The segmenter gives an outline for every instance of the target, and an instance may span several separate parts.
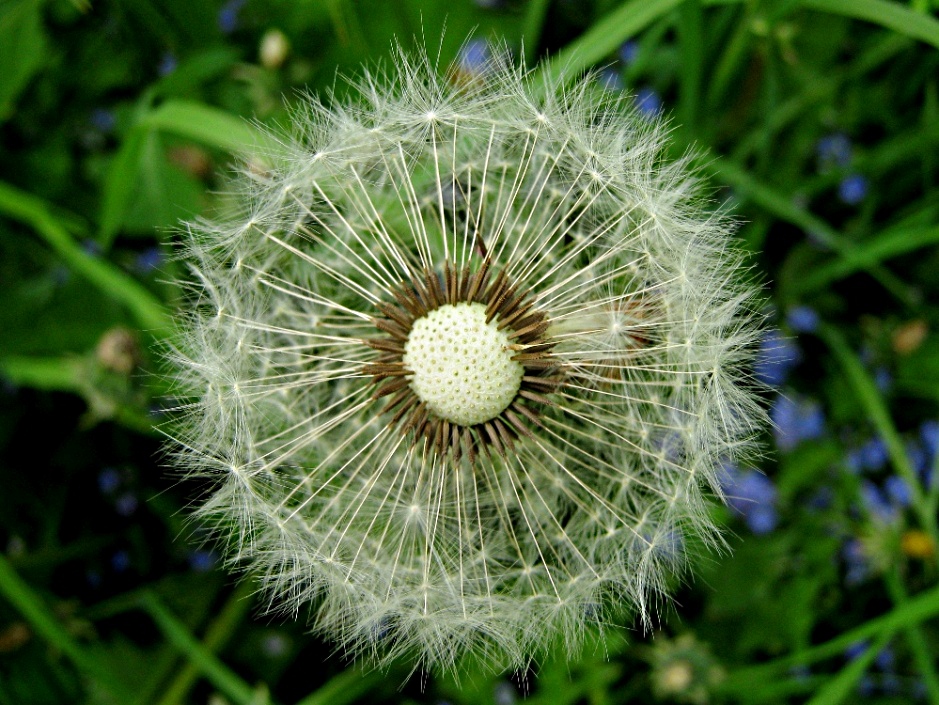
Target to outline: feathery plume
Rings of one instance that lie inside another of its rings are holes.
[[[295,129],[263,169],[247,169],[236,182],[238,211],[223,220],[190,225],[185,257],[191,265],[190,302],[172,358],[184,404],[173,445],[175,461],[189,476],[212,478],[214,488],[196,513],[218,532],[231,562],[254,570],[275,607],[292,613],[312,603],[315,627],[350,653],[383,665],[403,655],[428,668],[447,669],[468,653],[497,668],[522,666],[557,642],[574,651],[592,626],[601,626],[614,606],[632,608],[647,625],[672,576],[683,570],[688,539],[719,545],[707,498],[720,493],[720,467],[748,449],[763,420],[745,372],[758,326],[728,219],[708,209],[686,161],[664,161],[665,129],[587,79],[545,86],[495,52],[482,67],[438,70],[429,58],[399,53],[389,75],[364,74],[355,99],[328,106],[310,97],[293,115]]]

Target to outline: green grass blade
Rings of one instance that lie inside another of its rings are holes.
[[[932,16],[915,11],[898,3],[885,0],[802,0],[802,7],[827,12],[874,23],[896,32],[939,48],[939,21]]]
[[[778,675],[795,666],[807,665],[842,654],[847,647],[857,642],[869,639],[888,632],[892,633],[907,626],[916,625],[939,616],[939,587],[934,587],[915,596],[883,615],[869,620],[863,624],[824,643],[810,647],[768,663],[742,668],[731,673],[721,686],[722,691],[733,692],[750,690],[772,680]]]
[[[207,629],[202,645],[208,653],[215,654],[230,639],[252,606],[251,596],[256,587],[248,580],[242,581]],[[180,671],[163,693],[156,705],[177,705],[185,703],[191,689],[197,680],[199,671],[191,660]]]
[[[906,453],[904,444],[893,422],[886,404],[879,392],[873,379],[839,332],[830,326],[821,326],[818,333],[829,347],[842,368],[859,402],[871,419],[876,430],[887,446],[889,456],[894,469],[905,481],[910,490],[913,508],[918,517],[922,529],[931,535],[934,545],[939,545],[939,535],[936,516],[930,512],[926,496]]]
[[[883,650],[893,636],[894,630],[887,629],[863,653],[848,664],[828,683],[820,689],[818,693],[808,701],[806,705],[838,705],[852,692],[858,682],[879,652]]]
[[[811,233],[826,246],[840,254],[849,253],[854,247],[824,221],[798,206],[791,199],[772,188],[755,180],[752,175],[730,161],[714,158],[709,161],[708,168],[716,178],[735,188],[741,196],[748,198],[776,217],[799,227],[807,233]],[[912,304],[917,298],[908,285],[900,280],[888,270],[876,264],[866,269],[889,291],[901,301]],[[750,243],[754,247],[758,247],[762,243]]]
[[[116,301],[123,303],[133,314],[144,329],[154,332],[162,332],[168,327],[169,319],[160,301],[137,281],[104,259],[90,255],[76,242],[61,223],[52,215],[51,210],[43,201],[6,184],[0,183],[0,214],[30,224],[70,267]]]
[[[623,42],[678,6],[683,0],[630,0],[597,22],[584,34],[543,65],[536,75],[536,82],[554,83],[563,76],[575,76],[615,52]]]
[[[802,277],[793,282],[791,292],[801,295],[822,289],[835,282],[859,271],[866,270],[888,259],[939,243],[939,227],[909,229],[905,228],[887,231],[876,237],[859,244],[854,248],[843,253],[837,259],[817,267]]]
[[[250,686],[195,638],[182,622],[170,612],[154,594],[146,592],[141,599],[141,606],[149,614],[168,641],[173,644],[208,681],[233,702],[239,705],[258,705],[258,692]]]
[[[522,38],[524,45],[524,56],[526,65],[533,66],[537,58],[537,52],[545,18],[550,0],[529,0],[522,27]]]
[[[8,380],[16,385],[49,391],[64,391],[75,392],[81,388],[79,377],[81,370],[80,360],[76,358],[43,358],[19,356],[0,357],[0,373]]]
[[[939,704],[939,676],[936,671],[936,661],[932,654],[928,641],[918,626],[914,625],[909,625],[903,628],[904,634],[921,675],[931,702]],[[909,600],[904,584],[898,570],[894,568],[886,573],[884,578],[894,604],[899,605],[905,605]]]
[[[129,688],[115,677],[112,670],[87,653],[72,637],[60,623],[44,602],[18,574],[4,555],[0,553],[0,592],[23,616],[35,632],[66,656],[77,668],[114,696],[118,702],[132,702],[132,695]]]
[[[678,113],[684,128],[694,134],[698,123],[703,75],[703,68],[705,64],[704,47],[704,29],[703,12],[700,0],[686,0],[680,7],[678,29],[682,67],[679,77],[680,84],[678,106]]]
[[[297,705],[345,705],[353,702],[369,691],[382,680],[381,674],[377,672],[363,673],[356,668],[350,667],[335,676],[321,687],[298,702]]]

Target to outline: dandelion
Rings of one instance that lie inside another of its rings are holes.
[[[744,277],[727,218],[707,208],[686,162],[664,162],[664,128],[588,78],[571,86],[541,83],[497,56],[471,80],[402,53],[392,75],[366,73],[357,85],[359,99],[327,107],[312,98],[294,114],[296,130],[259,170],[257,158],[238,182],[231,216],[189,226],[190,305],[172,354],[183,405],[173,447],[176,463],[190,476],[213,479],[212,491],[196,512],[220,535],[230,563],[254,569],[274,608],[294,613],[311,604],[314,626],[347,653],[383,665],[403,655],[422,667],[446,670],[468,655],[494,668],[522,667],[559,643],[572,653],[598,628],[629,608],[649,627],[672,577],[684,568],[686,537],[720,546],[708,509],[722,463],[745,457],[764,423],[746,372],[758,336],[753,287]]]

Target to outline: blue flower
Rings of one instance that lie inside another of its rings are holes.
[[[894,650],[889,646],[885,646],[875,657],[875,665],[881,670],[887,672],[892,671],[895,660]]]
[[[219,10],[217,18],[218,26],[221,32],[227,35],[232,33],[237,29],[238,23],[238,18],[241,8],[245,5],[245,0],[228,0]]]
[[[597,78],[600,85],[605,89],[612,92],[618,92],[623,90],[625,86],[621,75],[619,71],[612,67],[607,67],[601,71]]]
[[[785,382],[791,370],[801,362],[802,358],[801,350],[790,338],[786,338],[777,330],[771,330],[766,332],[760,344],[754,368],[754,375],[759,381],[772,386],[779,386]]]
[[[100,257],[103,251],[101,245],[95,240],[88,238],[81,241],[81,249],[88,255],[92,257]]]
[[[798,306],[790,309],[786,315],[786,322],[793,331],[797,333],[812,333],[816,331],[820,320],[817,312],[809,306]]]
[[[896,475],[891,475],[885,480],[884,485],[886,492],[894,506],[905,508],[909,507],[912,501],[912,495],[910,487],[904,478]]]
[[[889,369],[884,366],[878,366],[874,372],[874,378],[875,384],[879,391],[886,394],[893,386],[893,376]]]
[[[162,56],[157,68],[157,71],[160,76],[165,76],[173,72],[177,68],[178,60],[172,52],[167,51]]]
[[[841,555],[846,567],[845,581],[849,586],[858,584],[866,580],[870,573],[871,568],[869,558],[861,541],[855,538],[850,538],[843,543]]]
[[[769,412],[774,425],[774,434],[777,446],[780,450],[789,451],[793,449],[803,441],[817,439],[825,433],[825,416],[820,404],[814,400],[792,398],[779,394]]]
[[[620,47],[618,53],[619,59],[627,66],[632,64],[638,56],[639,46],[635,40],[626,40]]]
[[[864,199],[867,193],[868,187],[868,181],[863,175],[853,174],[844,178],[839,185],[838,193],[841,200],[848,205],[856,205]]]
[[[761,473],[754,471],[741,472],[736,466],[727,464],[720,480],[722,489],[732,510],[743,518],[744,522],[754,534],[761,535],[771,532],[778,523],[777,505],[778,493],[771,480]]]
[[[203,573],[211,571],[217,562],[217,557],[214,551],[205,549],[198,549],[191,552],[188,557],[188,562],[191,569],[197,573]]]
[[[865,481],[861,487],[861,496],[863,504],[867,511],[875,520],[885,524],[891,524],[899,518],[899,513],[898,508],[877,485],[869,481]]]
[[[135,260],[134,269],[139,273],[146,274],[158,269],[163,263],[163,255],[160,247],[151,247],[139,253]]]
[[[492,58],[492,54],[489,42],[484,39],[471,39],[461,48],[458,59],[460,69],[465,72],[474,75],[481,75],[485,73],[491,64]]]
[[[932,420],[921,423],[920,430],[920,436],[928,456],[930,463],[934,462],[939,446],[939,421]]]
[[[641,114],[650,118],[658,115],[662,110],[662,99],[654,89],[647,87],[639,89],[634,99],[637,108]]]
[[[137,498],[132,492],[124,492],[115,499],[115,511],[122,516],[127,517],[133,514],[136,510],[139,503]]]
[[[107,467],[102,469],[98,476],[98,489],[104,494],[109,494],[115,491],[121,485],[121,477],[119,472],[113,467]]]
[[[820,138],[816,146],[816,153],[820,171],[827,171],[834,167],[845,167],[850,163],[852,155],[852,145],[850,139],[843,133],[833,133]]]
[[[90,118],[91,125],[100,132],[107,134],[113,131],[116,125],[116,119],[113,112],[102,108],[97,108],[92,111]]]
[[[113,553],[111,560],[111,566],[114,571],[118,573],[124,572],[131,566],[131,560],[129,552],[123,549]]]
[[[845,460],[846,468],[854,474],[859,474],[863,471],[873,471],[882,468],[887,462],[889,455],[887,447],[881,438],[874,437],[861,446],[848,451]]]
[[[868,642],[864,640],[851,643],[844,651],[845,658],[849,661],[853,661],[862,656],[869,646]]]

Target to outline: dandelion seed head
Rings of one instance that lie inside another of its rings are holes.
[[[575,653],[596,630],[631,610],[648,628],[671,580],[685,570],[688,545],[722,545],[708,508],[723,464],[747,457],[766,422],[748,381],[760,332],[753,285],[731,243],[732,223],[705,201],[688,161],[665,162],[665,129],[658,119],[641,117],[626,96],[597,90],[594,78],[543,85],[494,51],[484,71],[467,80],[425,56],[399,53],[392,68],[364,73],[351,102],[307,100],[295,111],[293,134],[277,136],[282,150],[253,159],[234,183],[230,214],[187,227],[188,305],[171,353],[180,402],[171,445],[175,464],[189,476],[212,479],[212,489],[195,514],[217,532],[228,565],[251,569],[268,595],[270,608],[295,616],[310,609],[314,626],[348,654],[380,665],[403,656],[434,670],[453,668],[467,655],[499,669],[525,666],[558,643]]]

